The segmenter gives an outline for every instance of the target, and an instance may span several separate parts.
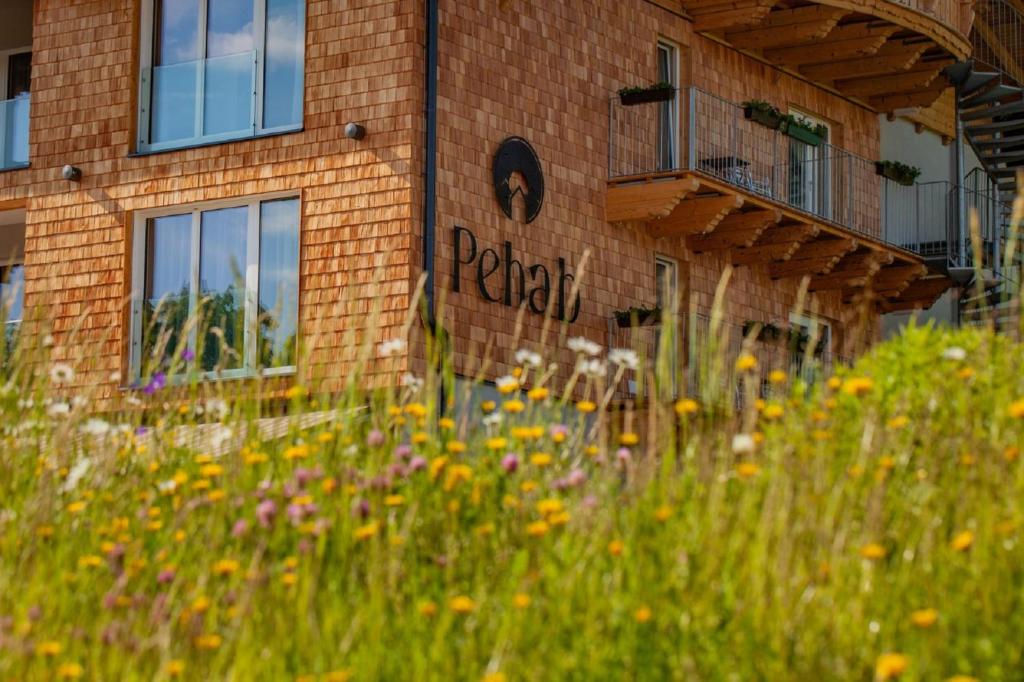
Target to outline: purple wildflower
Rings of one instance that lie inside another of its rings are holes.
[[[176,575],[175,571],[172,569],[163,569],[158,573],[157,578],[157,582],[160,584],[167,584],[173,581]]]
[[[427,466],[427,460],[421,456],[417,456],[412,458],[409,462],[409,472],[416,472],[425,469]]]
[[[263,528],[268,528],[272,525],[277,513],[277,506],[274,501],[269,499],[261,502],[256,508],[256,516],[258,521]]]
[[[152,395],[166,386],[166,375],[162,372],[156,372],[150,379],[142,391],[148,395]]]
[[[586,472],[579,468],[573,468],[565,479],[570,487],[579,487],[586,483],[588,477],[587,476]]]
[[[367,434],[367,445],[372,448],[378,447],[384,444],[386,439],[384,434],[380,430],[374,429]]]
[[[353,513],[354,515],[364,519],[368,517],[371,511],[369,502],[364,498],[359,498],[353,505]]]
[[[394,456],[398,459],[405,459],[409,457],[412,453],[412,447],[408,444],[404,443],[397,446],[394,451]]]
[[[233,526],[231,533],[233,537],[240,538],[246,535],[249,529],[249,523],[244,519],[238,519]]]
[[[186,362],[190,362],[196,358],[195,353],[190,349],[186,347],[182,352],[181,355],[182,360]]]
[[[505,472],[511,474],[517,471],[519,464],[519,460],[516,454],[508,452],[502,460],[501,465]]]

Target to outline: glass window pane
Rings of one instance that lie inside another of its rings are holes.
[[[156,23],[154,34],[154,65],[160,66],[194,61],[202,57],[198,37],[200,0],[157,0],[155,13]]]
[[[250,52],[207,59],[205,63],[205,73],[203,123],[203,135],[219,135],[227,133],[253,133],[253,85],[254,55]]]
[[[203,316],[204,338],[202,353],[202,368],[206,370],[239,368],[243,365],[244,357],[245,297],[245,277],[247,258],[248,207],[239,207],[206,211],[201,214],[200,264],[199,282]]]
[[[296,360],[299,238],[299,199],[262,202],[260,212],[259,314],[258,361],[261,367],[293,366]]]
[[[158,143],[191,139],[197,137],[196,127],[198,75],[202,61],[192,61],[170,65],[154,67],[152,71],[151,122],[150,138],[153,143]]]
[[[207,47],[206,57],[210,58],[252,52],[254,48],[253,41],[253,0],[208,0]]]
[[[266,63],[264,77],[263,128],[271,128],[301,124],[303,104],[304,18],[305,5],[304,0],[267,0],[266,11]]]
[[[191,258],[192,246],[192,214],[183,214],[152,219],[147,223],[145,277],[142,324],[143,370],[149,369],[151,363],[158,365],[173,354],[182,340],[180,336],[189,316]]]
[[[675,166],[675,100],[658,103],[658,170],[672,170]],[[667,45],[659,45],[657,58],[658,76],[658,82],[666,82],[676,86],[675,61],[675,50]]]
[[[2,278],[0,282],[0,299],[5,310],[4,321],[10,323],[21,322],[23,314],[24,286],[24,267],[20,264],[5,267],[1,270]]]

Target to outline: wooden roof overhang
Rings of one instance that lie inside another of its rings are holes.
[[[652,237],[683,239],[688,249],[696,253],[716,251],[729,253],[733,266],[765,265],[771,279],[809,278],[809,291],[838,291],[845,302],[873,301],[880,312],[930,307],[939,295],[954,284],[946,275],[930,271],[919,256],[874,237],[857,232],[716,179],[699,171],[684,170],[618,178],[610,182],[606,198],[606,217],[609,222],[641,222]]]

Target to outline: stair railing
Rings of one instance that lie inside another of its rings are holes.
[[[972,45],[973,58],[977,66],[999,72],[1007,80],[1015,84],[1024,84],[1024,15],[1014,6],[1006,0],[976,0],[974,8],[975,16],[970,38]]]

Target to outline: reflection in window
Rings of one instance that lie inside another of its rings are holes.
[[[17,334],[23,318],[24,296],[24,267],[21,263],[0,267],[0,300],[2,304],[4,328],[4,347],[9,350],[15,346]]]
[[[139,261],[144,264],[141,272],[135,273],[136,290],[142,295],[134,317],[133,364],[136,374],[194,369],[229,376],[250,374],[258,370],[293,367],[296,361],[299,203],[295,198],[251,202],[150,218],[142,227]]]
[[[156,150],[250,136],[301,127],[303,81],[305,0],[147,0],[153,7],[152,44],[144,42],[139,149]]]

